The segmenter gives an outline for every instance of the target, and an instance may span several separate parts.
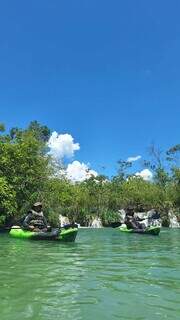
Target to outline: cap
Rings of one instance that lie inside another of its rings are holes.
[[[41,202],[37,202],[33,204],[33,208],[34,207],[42,206],[42,203]]]

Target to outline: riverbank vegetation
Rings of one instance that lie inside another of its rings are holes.
[[[130,205],[137,211],[145,211],[153,208],[158,210],[163,218],[164,224],[168,225],[168,214],[169,210],[174,210],[178,216],[180,209],[180,171],[179,164],[180,144],[173,146],[168,150],[164,152],[159,151],[155,146],[151,146],[150,151],[150,159],[144,161],[141,165],[153,172],[153,178],[149,181],[144,180],[143,178],[134,174],[131,161],[118,161],[118,171],[116,175],[110,179],[103,175],[93,176],[83,182],[73,183],[64,176],[58,174],[64,167],[64,163],[58,163],[49,155],[47,145],[51,132],[46,126],[41,125],[36,121],[32,121],[27,129],[13,128],[7,133],[3,124],[0,127],[0,224],[1,228],[18,222],[36,200],[42,201],[49,220],[53,225],[57,223],[59,214],[69,217],[70,220],[75,221],[83,225],[87,225],[95,217],[99,217],[102,221],[104,225],[109,225],[119,220],[119,210]]]

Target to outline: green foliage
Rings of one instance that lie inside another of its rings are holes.
[[[0,177],[4,178],[11,187],[16,194],[16,203],[14,207],[17,216],[25,212],[28,207],[38,198],[40,198],[44,188],[45,183],[48,178],[49,170],[49,161],[48,157],[45,157],[43,151],[45,147],[43,143],[36,139],[31,131],[24,131],[24,132],[16,130],[16,135],[2,137],[4,138],[0,140]]]
[[[155,171],[155,174],[154,179],[155,183],[156,183],[161,186],[164,187],[167,185],[170,179],[168,173],[164,170],[166,169],[158,167]]]
[[[3,123],[0,123],[0,132],[4,132],[5,131],[5,127]]]
[[[136,211],[147,210],[154,208],[161,212],[164,223],[168,222],[168,209],[174,209],[180,212],[180,169],[177,164],[177,156],[180,150],[179,145],[174,146],[166,152],[166,156],[174,160],[167,159],[167,166],[163,166],[164,155],[154,147],[151,147],[151,154],[154,158],[145,162],[146,168],[150,168],[154,173],[154,178],[152,182],[145,181],[141,178],[129,173],[129,168],[132,173],[132,163],[121,160],[118,163],[118,174],[109,181],[105,176],[92,177],[84,182],[74,184],[64,178],[58,178],[55,172],[60,169],[47,154],[47,141],[50,135],[50,130],[36,121],[30,123],[27,129],[12,128],[8,134],[0,134],[0,227],[17,220],[28,211],[34,202],[39,201],[43,202],[44,209],[49,221],[53,225],[57,225],[59,220],[59,214],[69,217],[70,221],[75,221],[83,225],[87,225],[96,217],[100,218],[105,226],[118,221],[119,217],[118,210],[126,207],[132,205]],[[0,131],[4,132],[4,125],[0,125]]]
[[[10,186],[4,177],[0,177],[0,224],[1,226],[5,224],[11,217],[13,217],[16,212],[17,207],[16,204],[16,194],[12,187]]]
[[[172,169],[172,179],[170,184],[169,185],[169,195],[173,202],[175,207],[178,209],[180,208],[180,168],[174,167]]]
[[[123,183],[122,188],[121,194],[122,204],[121,206],[125,208],[129,206],[130,204],[134,206],[135,210],[148,210],[152,208],[160,208],[161,204],[165,201],[165,197],[162,189],[156,185],[150,182],[146,181],[139,177],[132,177]]]
[[[44,142],[47,142],[49,139],[51,133],[50,129],[46,126],[42,126],[41,124],[36,121],[33,121],[29,124],[28,131],[33,133],[37,140]]]
[[[121,158],[118,162],[118,178],[122,181],[126,179],[128,177],[127,170],[132,167],[132,162],[122,160]]]
[[[114,223],[119,221],[119,213],[115,211],[109,210],[105,210],[107,211],[102,212],[101,218],[103,225],[110,225]]]

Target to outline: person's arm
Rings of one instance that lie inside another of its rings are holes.
[[[43,222],[45,227],[49,226],[48,225],[47,220],[43,214]]]
[[[29,227],[32,216],[30,212],[25,218],[22,224],[25,229],[28,229]]]
[[[137,216],[135,219],[137,220],[135,221],[143,221],[147,218],[141,218]]]
[[[138,229],[138,228],[137,224],[135,220],[133,222],[133,218],[130,222],[131,225],[133,229]]]

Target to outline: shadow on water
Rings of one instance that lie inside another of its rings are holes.
[[[179,254],[180,230],[163,230],[159,237],[145,236],[134,234],[124,234],[112,229],[82,229],[79,233],[76,243],[62,244],[42,241],[36,242],[10,238],[6,235],[0,235],[0,284],[1,288],[0,292],[1,320],[31,319],[35,320],[48,319],[71,319],[76,320],[107,319],[180,319],[180,308],[179,304],[180,296],[179,287],[180,289],[179,269],[180,259]]]

